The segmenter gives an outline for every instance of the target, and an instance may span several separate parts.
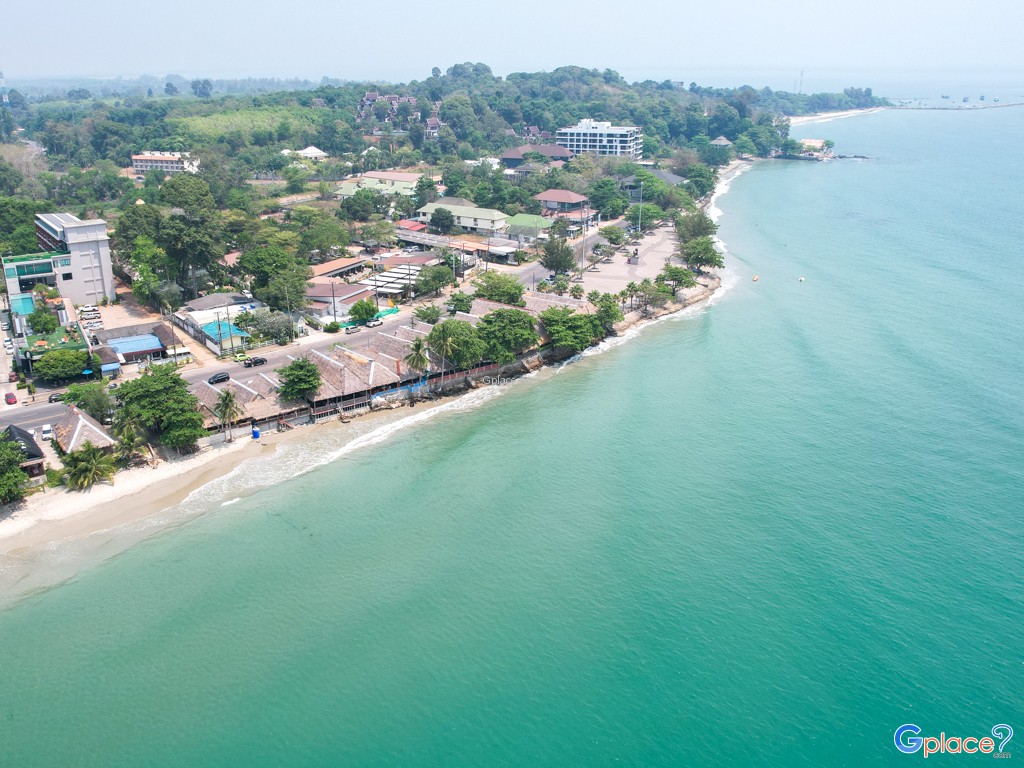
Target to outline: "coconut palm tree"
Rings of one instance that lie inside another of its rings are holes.
[[[411,369],[422,375],[427,369],[429,365],[429,359],[427,355],[429,348],[423,337],[416,337],[411,343],[409,353],[403,358],[403,362]]]
[[[429,347],[433,352],[441,357],[441,374],[440,389],[443,394],[444,378],[447,359],[453,356],[456,350],[456,340],[454,336],[450,331],[450,326],[442,323],[434,327],[430,335],[435,338],[427,342]]]
[[[120,418],[114,423],[113,432],[118,441],[115,453],[116,460],[124,465],[131,464],[134,458],[143,453],[143,449],[146,445],[145,437],[135,420],[130,418]]]
[[[242,415],[242,409],[234,392],[229,389],[224,389],[220,393],[213,409],[213,413],[217,417],[221,424],[221,428],[227,432],[228,436],[228,442],[233,441],[232,423]]]
[[[111,455],[87,441],[82,448],[64,456],[63,461],[65,470],[64,481],[69,488],[76,490],[86,490],[97,482],[104,481],[113,482],[113,477],[116,471],[114,459]]]
[[[630,308],[633,309],[634,299],[640,291],[640,289],[636,282],[631,281],[627,285],[625,289],[630,301]]]

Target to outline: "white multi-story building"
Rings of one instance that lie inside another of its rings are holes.
[[[83,221],[68,213],[36,214],[35,221],[37,240],[44,253],[6,257],[2,260],[8,295],[12,297],[27,292],[40,283],[56,287],[64,298],[77,305],[99,304],[103,299],[114,300],[115,290],[105,221],[98,219]]]
[[[199,168],[199,160],[191,158],[188,153],[153,151],[145,151],[140,154],[132,155],[132,164],[134,172],[138,175],[143,175],[150,170],[159,170],[169,175],[182,172],[197,173]]]
[[[633,126],[614,126],[609,122],[602,122],[584,118],[575,126],[559,129],[556,134],[556,144],[566,148],[577,154],[588,153],[601,155],[624,156],[641,159],[643,152],[643,134],[640,128]]]

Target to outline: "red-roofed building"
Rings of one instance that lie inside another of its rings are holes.
[[[428,229],[428,225],[424,223],[406,219],[402,219],[397,222],[397,227],[400,228],[416,232]]]

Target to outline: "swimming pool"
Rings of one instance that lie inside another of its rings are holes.
[[[10,300],[12,312],[18,315],[27,316],[33,312],[34,308],[34,301],[31,293],[21,293],[12,295]]]

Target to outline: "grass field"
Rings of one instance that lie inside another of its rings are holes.
[[[287,122],[291,129],[291,135],[295,136],[315,132],[318,128],[314,110],[290,107],[280,107],[251,108],[229,111],[224,111],[204,116],[173,117],[168,120],[182,133],[198,139],[213,140],[236,131],[242,133],[248,140],[254,131],[276,131],[282,122]]]

